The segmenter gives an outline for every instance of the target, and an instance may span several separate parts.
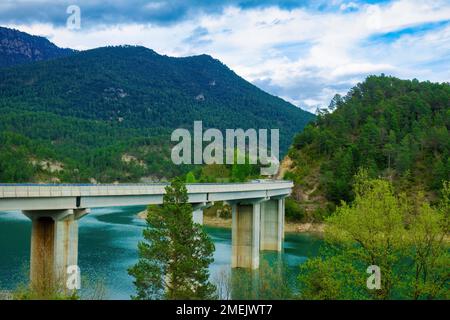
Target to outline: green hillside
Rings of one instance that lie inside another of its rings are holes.
[[[29,34],[12,29],[0,27],[0,68],[29,63],[56,58],[73,54],[75,51],[71,49],[64,49],[58,47],[47,39],[43,37],[29,35]]]
[[[153,51],[142,47],[108,47],[74,53],[69,56],[0,70],[0,182],[27,181],[60,181],[64,182],[87,181],[93,178],[100,182],[121,181],[137,181],[142,177],[160,178],[173,176],[185,172],[191,168],[173,166],[170,159],[170,134],[176,127],[190,128],[195,120],[202,120],[204,127],[224,128],[280,128],[280,151],[286,152],[295,133],[301,130],[314,116],[278,98],[268,94],[238,76],[221,62],[206,55],[182,58],[176,58],[159,55]]]
[[[442,186],[442,181],[450,179],[450,85],[426,82],[403,80],[382,75],[369,77],[362,83],[351,89],[345,97],[336,96],[330,104],[331,112],[323,110],[316,120],[306,127],[304,131],[296,136],[288,155],[293,162],[291,170],[285,176],[296,181],[295,199],[302,201],[307,210],[312,210],[325,204],[338,203],[342,200],[351,201],[354,196],[352,189],[353,178],[360,167],[365,167],[373,178],[382,177],[392,181],[397,191],[425,190],[432,200]]]

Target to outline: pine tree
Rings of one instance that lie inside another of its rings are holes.
[[[147,227],[143,232],[144,240],[138,244],[139,256],[139,262],[128,270],[135,279],[134,283],[137,290],[137,295],[131,298],[140,300],[151,299],[214,299],[215,286],[209,282],[208,266],[213,260],[214,244],[203,230],[199,224],[194,224],[192,218],[193,207],[188,202],[187,188],[181,179],[175,179],[166,189],[162,206],[148,206]]]

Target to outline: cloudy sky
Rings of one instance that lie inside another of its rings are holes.
[[[45,36],[59,46],[80,49],[87,49],[108,45],[132,44],[146,46],[160,53],[175,56],[183,56],[207,53],[219,59],[240,75],[268,92],[279,96],[307,110],[314,111],[319,106],[327,106],[334,93],[345,94],[350,88],[370,74],[383,73],[400,77],[442,82],[450,80],[450,0],[351,0],[281,0],[113,0],[109,1],[95,0],[0,0],[0,25],[15,28],[32,34]],[[78,5],[81,11],[81,30],[67,29],[68,5]]]

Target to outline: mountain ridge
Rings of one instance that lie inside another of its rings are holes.
[[[205,128],[211,127],[220,129],[233,128],[280,128],[280,146],[283,154],[288,149],[292,136],[315,116],[277,97],[270,95],[239,76],[219,60],[205,54],[191,57],[167,57],[143,46],[127,46],[104,47],[74,52],[68,55],[52,59],[17,65],[0,70],[0,138],[5,166],[0,169],[0,178],[4,181],[27,181],[32,180],[47,181],[54,178],[65,182],[95,180],[103,182],[120,181],[135,181],[144,176],[154,175],[167,177],[186,172],[183,168],[170,165],[170,132],[177,128],[191,128],[195,120],[202,120]],[[46,168],[36,166],[36,159],[65,164],[60,172],[47,172]],[[121,158],[137,160],[125,162]],[[13,163],[13,158],[21,160]]]
[[[52,59],[65,56],[72,54],[77,51],[69,49],[60,48],[44,37],[30,35],[15,29],[6,28],[0,26],[0,68],[11,67],[17,65]]]

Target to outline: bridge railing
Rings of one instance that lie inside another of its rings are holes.
[[[16,198],[39,197],[62,197],[85,196],[133,195],[160,194],[164,194],[167,183],[163,183],[145,184],[140,184],[0,184],[0,198]],[[188,193],[202,193],[241,192],[261,190],[291,189],[293,185],[292,181],[270,180],[260,180],[251,182],[237,183],[199,183],[187,184]]]

